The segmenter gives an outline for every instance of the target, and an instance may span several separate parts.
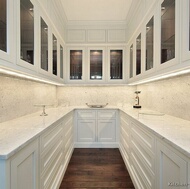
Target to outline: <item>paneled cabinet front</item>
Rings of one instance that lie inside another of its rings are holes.
[[[56,124],[45,132],[44,133],[44,134],[40,136],[40,177],[40,187],[41,189],[58,188],[63,176],[72,153],[73,145],[73,113],[72,112],[68,114],[67,114],[60,123]]]
[[[11,170],[10,175],[11,179],[10,180],[10,188],[13,189],[34,189],[34,188],[38,189],[39,187],[38,182],[39,184],[38,167],[38,163],[39,165],[38,158],[39,151],[38,146],[38,139],[36,139],[36,140],[28,145],[14,156],[11,160],[10,167],[11,167],[10,170]],[[1,187],[1,183],[0,185]]]
[[[117,111],[115,110],[77,110],[76,113],[76,125],[75,130],[76,128],[75,137],[75,146],[78,147],[91,147],[89,146],[98,147],[115,146],[117,143],[117,115],[116,117]]]

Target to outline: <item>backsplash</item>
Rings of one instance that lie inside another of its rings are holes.
[[[141,91],[140,98],[140,103],[142,107],[158,111],[167,114],[178,117],[183,119],[190,120],[190,74],[185,74],[187,75],[184,75],[154,82],[145,84],[143,85],[139,85],[138,84],[137,89]]]
[[[52,85],[44,84],[18,78],[8,76],[1,74],[0,75],[0,122],[3,122],[9,120],[32,113],[39,111],[42,108],[34,107],[34,104],[40,104],[44,103],[49,104],[55,104],[56,102],[56,87]]]
[[[57,92],[57,97],[59,106],[60,105],[68,104],[72,106],[79,105],[85,105],[85,103],[94,104],[104,104],[109,103],[109,105],[117,105],[121,106],[122,105],[130,104],[132,105],[134,101],[134,92],[136,88],[137,87],[125,86],[76,86],[71,86],[66,87],[58,87]]]

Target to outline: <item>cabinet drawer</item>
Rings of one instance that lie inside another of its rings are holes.
[[[96,111],[92,110],[79,110],[81,111],[77,111],[77,118],[80,119],[86,118],[89,119],[91,118],[94,119],[96,118]]]
[[[55,145],[51,147],[49,151],[46,153],[42,155],[41,160],[41,171],[42,175],[43,173],[47,168],[48,170],[48,167],[52,167],[55,161],[55,159],[58,155],[58,154],[62,153],[63,143],[62,137],[58,138]]]
[[[154,137],[147,131],[143,129],[139,126],[136,124],[132,122],[131,125],[131,134],[135,140],[137,140],[139,144],[141,144],[142,147],[147,149],[149,152],[154,153],[155,143]]]
[[[44,153],[46,153],[48,150],[49,149],[56,143],[58,137],[59,138],[63,133],[63,129],[62,124],[61,122],[58,126],[54,127],[53,127],[49,130],[44,133],[40,138],[40,144],[41,154]]]
[[[116,118],[116,111],[114,110],[98,110],[97,113],[98,119],[111,119],[109,118],[114,119]]]

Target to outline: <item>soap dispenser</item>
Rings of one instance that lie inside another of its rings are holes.
[[[133,108],[141,108],[141,105],[139,105],[139,98],[138,94],[142,93],[140,92],[142,91],[135,91],[136,96],[135,99],[135,106],[134,104]]]

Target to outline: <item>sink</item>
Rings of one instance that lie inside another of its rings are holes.
[[[95,104],[91,104],[91,105],[87,103],[86,104],[87,106],[91,108],[103,108],[109,104],[107,103],[103,105],[101,104],[99,105]]]

